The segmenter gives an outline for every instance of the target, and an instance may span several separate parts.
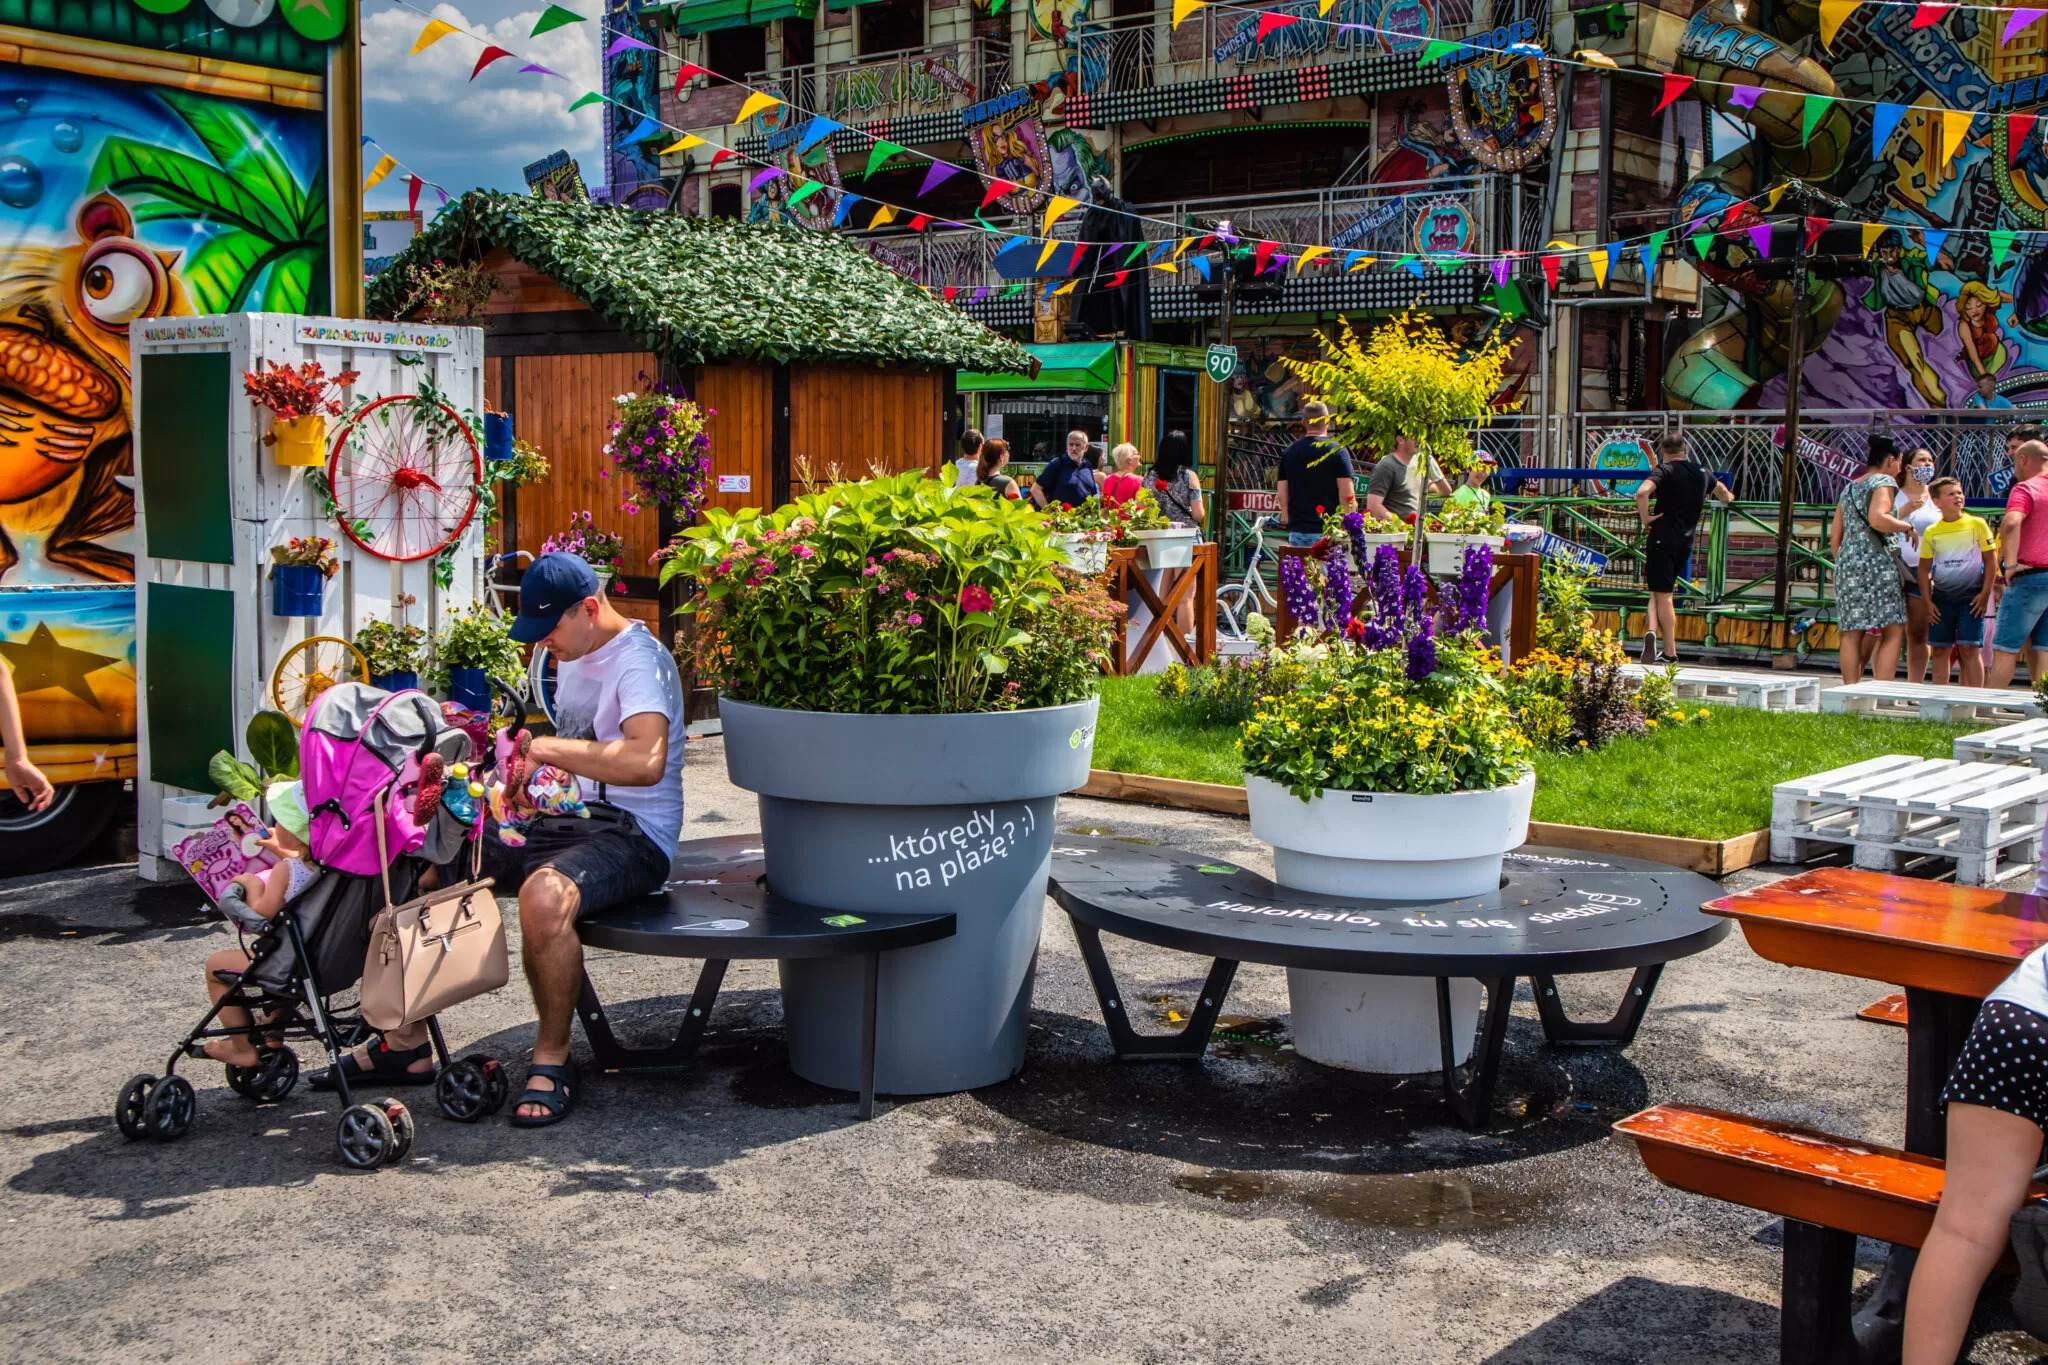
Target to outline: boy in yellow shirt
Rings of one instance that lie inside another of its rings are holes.
[[[1946,685],[1950,676],[1949,652],[1959,653],[1962,685],[1984,686],[1983,626],[1995,581],[1995,542],[1988,525],[1982,518],[1964,512],[1964,491],[1958,479],[1943,477],[1930,485],[1930,496],[1943,518],[1925,529],[1920,540],[1918,576],[1921,596],[1929,605],[1928,643],[1934,664],[1932,678]]]

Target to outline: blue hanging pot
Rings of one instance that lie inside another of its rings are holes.
[[[399,671],[390,673],[373,675],[370,682],[375,687],[391,692],[418,689],[419,683],[417,671]]]
[[[488,671],[482,668],[450,668],[449,673],[448,700],[472,710],[486,713],[489,709],[491,697]]]
[[[319,618],[323,613],[323,599],[326,576],[315,566],[272,564],[270,572],[272,587],[272,608],[274,616]]]
[[[513,455],[513,423],[509,415],[486,412],[484,416],[484,458],[488,461],[499,461],[511,459]]]

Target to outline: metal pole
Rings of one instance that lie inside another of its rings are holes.
[[[1224,383],[1217,427],[1216,473],[1209,505],[1209,538],[1220,546],[1228,526],[1229,466],[1231,407],[1231,389],[1228,381]],[[1235,301],[1235,263],[1228,243],[1223,247],[1224,277],[1220,316],[1220,345],[1232,345]]]
[[[1789,336],[1777,550],[1773,606],[1774,666],[1793,667],[1794,657],[1790,649],[1789,611],[1794,492],[1796,484],[1804,337],[1807,308],[1807,268],[1802,196],[1802,215],[1794,227],[1795,255],[1792,270],[1793,294]]]

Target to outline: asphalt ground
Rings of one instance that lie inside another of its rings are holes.
[[[1639,1039],[1625,1054],[1547,1050],[1525,984],[1509,1031],[1498,1124],[1478,1134],[1452,1124],[1428,1080],[1393,1086],[1301,1062],[1287,1048],[1284,973],[1245,966],[1204,1066],[1115,1064],[1065,916],[1047,905],[1027,1067],[1018,1079],[976,1093],[892,1103],[861,1124],[849,1097],[796,1079],[783,1058],[773,963],[734,964],[698,1066],[652,1077],[593,1077],[569,1122],[541,1132],[447,1122],[426,1090],[403,1090],[420,1130],[402,1165],[365,1176],[337,1163],[332,1098],[303,1089],[261,1108],[226,1090],[218,1066],[193,1064],[200,1114],[182,1142],[126,1142],[110,1116],[123,1081],[155,1067],[202,1010],[201,960],[230,937],[189,887],[152,887],[117,865],[0,882],[0,1058],[0,1361],[926,1361],[1690,1363],[1776,1360],[1780,1255],[1772,1219],[1658,1186],[1607,1132],[1613,1120],[1659,1100],[1704,1103],[1891,1144],[1903,1136],[1905,1036],[1853,1017],[1882,987],[1761,962],[1737,935],[1667,970]],[[1061,828],[1160,841],[1270,871],[1244,820],[1069,798]],[[593,975],[623,1032],[674,1029],[695,965],[593,953]],[[515,984],[443,1017],[453,1047],[522,1064],[532,1037],[530,1002]],[[1156,1021],[1187,1011],[1206,962],[1112,940],[1127,995]],[[755,829],[753,798],[725,783],[719,740],[690,743],[688,837]],[[2048,1360],[2048,1349],[2017,1331],[1996,1290],[1984,1297],[1971,1362]],[[1611,1012],[1626,974],[1569,979],[1566,1005],[1581,1018]],[[1728,880],[1748,886],[1784,871],[1758,868]]]

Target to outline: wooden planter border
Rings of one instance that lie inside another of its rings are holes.
[[[1716,877],[1767,861],[1770,831],[1763,829],[1724,840],[1693,839],[1533,821],[1529,825],[1529,841],[1549,846],[1643,858]],[[1248,815],[1247,795],[1241,786],[1172,779],[1092,768],[1088,782],[1070,794],[1231,815]]]

